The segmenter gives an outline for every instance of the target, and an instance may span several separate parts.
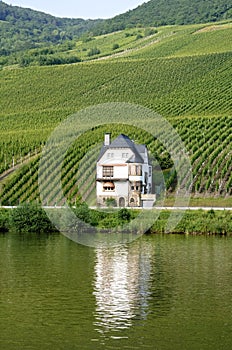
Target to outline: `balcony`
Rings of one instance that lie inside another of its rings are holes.
[[[143,176],[135,175],[129,175],[129,181],[132,182],[143,182]]]

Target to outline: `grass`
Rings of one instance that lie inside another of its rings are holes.
[[[228,207],[232,208],[232,198],[230,197],[216,197],[218,198],[210,197],[191,197],[190,199],[189,206],[192,207],[207,207],[224,208]],[[175,197],[173,196],[167,196],[164,201],[164,204],[162,205],[169,207],[169,206],[173,206],[175,202]]]
[[[195,211],[186,211],[182,219],[176,226],[174,229],[174,233],[183,234],[194,234],[217,235],[226,235],[231,236],[232,232],[232,222],[231,220],[232,216],[232,212],[228,211],[216,211],[212,210],[208,211],[199,210]],[[176,213],[178,217],[178,211],[161,211],[159,218],[155,222],[151,229],[151,233],[163,233],[166,231],[166,227],[168,220],[169,216],[175,217]]]

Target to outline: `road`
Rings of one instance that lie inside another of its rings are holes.
[[[226,210],[228,211],[232,211],[232,207],[192,207],[179,207],[161,206],[156,206],[152,208],[151,209],[158,210],[184,210],[182,211],[191,210],[201,210],[210,211],[208,210],[222,211]],[[68,207],[58,206],[45,206],[44,209],[59,209],[66,208]],[[18,207],[16,206],[0,206],[0,208],[5,209],[13,209]],[[98,209],[95,207],[91,207],[91,209]],[[135,209],[144,209],[142,208],[132,208]],[[149,209],[150,211],[150,207]]]

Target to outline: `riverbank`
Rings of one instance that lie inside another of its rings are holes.
[[[231,196],[225,197],[209,197],[201,196],[203,197],[198,196],[195,197],[191,197],[189,201],[189,207],[211,207],[215,209],[220,208],[231,208],[232,206],[232,198]],[[167,195],[164,200],[162,198],[157,201],[157,206],[160,202],[163,206],[167,207],[171,207],[175,205],[176,197],[173,195]]]
[[[207,210],[202,209],[200,210],[186,210],[180,222],[176,226],[173,232],[169,233],[184,234],[194,234],[219,235],[232,235],[232,211],[226,210],[222,211],[213,209]],[[150,233],[165,233],[168,220],[171,214],[173,215],[173,210],[165,210],[160,212],[159,218],[155,222],[150,230]],[[176,210],[175,213],[179,213]]]
[[[186,210],[180,222],[178,223],[173,231],[168,233],[185,234],[228,235],[228,236],[232,235],[232,211],[228,210],[217,210],[211,209],[205,210],[203,208],[199,210]],[[0,209],[0,232],[5,233],[11,230],[14,230],[18,232],[34,232],[38,233],[47,232],[52,232],[56,231],[55,227],[50,222],[44,210],[38,206],[33,204],[27,204],[14,209]],[[121,226],[136,217],[138,211],[130,210],[124,208],[118,211],[107,213],[89,209],[85,204],[78,207],[74,210],[77,217],[95,227],[101,229]],[[161,210],[159,217],[154,223],[148,233],[163,233],[167,232],[166,227],[169,217],[179,213],[179,210],[169,210]]]

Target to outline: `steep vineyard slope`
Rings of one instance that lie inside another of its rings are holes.
[[[0,174],[17,163],[23,163],[25,157],[33,156],[32,161],[24,165],[12,175],[3,181],[1,189],[1,201],[5,204],[13,204],[27,200],[38,199],[37,172],[40,151],[54,127],[68,116],[86,107],[107,102],[130,102],[150,108],[168,118],[183,140],[189,153],[193,168],[193,180],[190,185],[194,196],[214,196],[231,197],[232,151],[232,91],[231,87],[232,61],[232,53],[227,38],[230,28],[213,31],[194,28],[184,28],[187,34],[182,33],[182,39],[190,35],[193,41],[188,43],[184,39],[181,46],[178,34],[159,43],[152,43],[141,51],[139,45],[125,57],[68,65],[49,67],[32,67],[21,69],[5,69],[0,71],[1,84],[0,88],[1,98],[0,123],[1,138],[0,143]],[[88,174],[89,182],[86,186],[86,194],[91,197],[91,192],[94,181],[94,156],[90,148],[100,142],[106,129],[110,132],[110,124],[114,121],[109,118],[106,122],[106,128],[90,131],[83,139],[83,147],[77,146],[67,157],[63,171],[63,184],[65,194],[70,201],[75,202],[78,192],[75,175],[80,163],[86,152],[90,152],[88,162],[82,167],[83,174]],[[152,153],[166,166],[167,153],[157,142],[142,132],[125,129],[124,133],[130,134],[141,142],[146,142]],[[171,173],[166,184],[170,191],[174,191],[175,173]],[[52,203],[59,203],[56,193],[52,193],[48,200]],[[123,126],[118,126],[112,133],[123,131]],[[218,40],[206,40],[215,34]],[[48,170],[48,178],[53,175],[52,169]]]

